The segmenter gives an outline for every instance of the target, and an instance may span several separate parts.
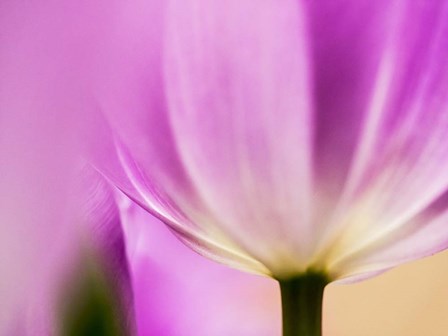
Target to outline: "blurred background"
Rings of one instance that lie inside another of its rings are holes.
[[[437,336],[447,335],[448,325],[448,253],[444,252],[438,255],[404,265],[380,276],[358,284],[341,286],[333,285],[328,287],[325,300],[325,330],[328,335],[341,336],[354,336],[358,335],[369,336],[383,335],[392,336],[416,336],[420,335]]]

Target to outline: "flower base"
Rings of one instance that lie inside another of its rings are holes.
[[[300,276],[284,280],[279,280],[281,292],[282,304],[283,332],[283,336],[322,336],[322,304],[324,289],[329,282],[328,277],[322,273],[312,272],[308,272]]]

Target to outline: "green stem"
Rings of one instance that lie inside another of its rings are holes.
[[[285,280],[279,280],[280,285],[282,302],[283,336],[322,336],[322,304],[324,288],[329,282],[328,278],[320,273],[308,272],[300,276]]]

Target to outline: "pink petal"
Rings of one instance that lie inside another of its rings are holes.
[[[103,85],[104,110],[120,143],[120,155],[134,184],[140,179],[140,192],[130,191],[131,197],[145,204],[150,199],[161,204],[179,224],[194,231],[193,235],[210,235],[214,241],[239,246],[247,258],[255,258],[271,266],[288,261],[302,267],[301,259],[310,253],[308,245],[298,241],[300,237],[313,235],[310,219],[310,192],[311,188],[310,145],[311,141],[308,70],[304,24],[300,6],[294,1],[286,1],[276,7],[268,3],[254,7],[248,2],[233,2],[225,6],[192,1],[173,4],[167,9],[155,1],[132,10],[132,16],[146,16],[146,22],[136,26],[128,25],[130,18],[124,17],[118,40],[131,47],[120,49],[115,47],[116,54],[108,54],[106,74],[109,66],[120,73],[120,81],[106,81],[113,84]],[[189,21],[200,15],[199,10],[206,10],[216,17],[212,20],[195,20],[201,27],[190,29]],[[189,110],[183,109],[182,99],[188,99],[192,104]],[[255,240],[271,246],[270,253],[260,244],[252,244]],[[197,240],[189,234],[185,241],[197,245]],[[164,16],[171,26],[165,28],[161,21]],[[212,67],[195,72],[191,70],[203,66]],[[252,10],[251,20],[241,20]],[[162,46],[161,38],[166,33],[166,45]],[[211,39],[217,33],[222,34],[222,39]],[[167,82],[165,101],[162,85]],[[153,210],[161,205],[147,204]]]
[[[448,163],[448,97],[448,68],[446,61],[448,54],[448,45],[444,42],[448,33],[448,10],[439,2],[423,7],[417,4],[405,6],[398,11],[376,76],[376,89],[372,95],[364,127],[348,178],[333,219],[327,225],[331,240],[323,243],[337,251],[342,246],[350,246],[341,254],[336,251],[330,267],[337,268],[348,259],[366,255],[393,245],[402,246],[402,260],[418,258],[447,247],[448,231],[441,226],[441,220],[433,220],[433,208],[437,207],[437,214],[446,211],[448,203],[442,199],[448,188],[448,170],[444,168]],[[399,260],[392,253],[382,267],[377,265],[378,269],[385,268],[398,264]],[[409,242],[426,247],[409,252]],[[436,241],[430,239],[434,235],[440,238]],[[427,238],[421,234],[420,230],[426,231]],[[407,243],[400,243],[403,238]],[[397,251],[401,249],[390,248]]]

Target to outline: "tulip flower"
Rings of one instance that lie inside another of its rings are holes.
[[[284,335],[319,335],[322,293],[326,284],[335,281],[353,282],[376,275],[405,262],[433,254],[448,247],[448,10],[446,1],[262,1],[234,1],[220,2],[200,0],[158,1],[154,0],[125,11],[117,21],[117,33],[110,40],[111,52],[101,58],[99,100],[115,140],[107,149],[114,156],[95,165],[112,182],[132,199],[161,220],[188,246],[203,255],[236,268],[278,279],[282,291],[284,315]]]

